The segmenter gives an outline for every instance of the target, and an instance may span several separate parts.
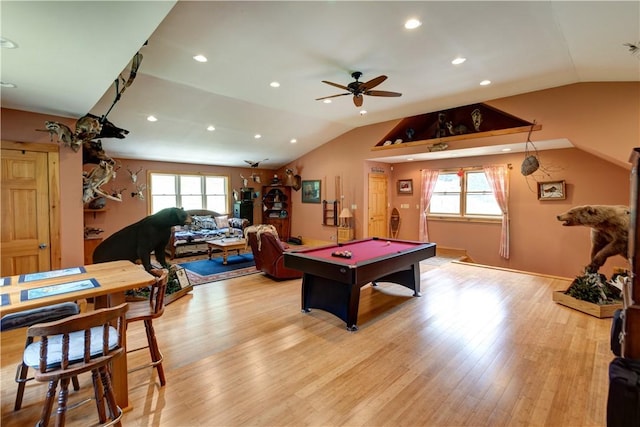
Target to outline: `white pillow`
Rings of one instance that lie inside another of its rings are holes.
[[[217,226],[219,228],[229,228],[229,223],[228,216],[226,215],[222,216],[219,216],[214,218]]]

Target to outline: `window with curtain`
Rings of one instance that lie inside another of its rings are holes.
[[[502,216],[502,211],[497,201],[491,186],[482,168],[465,170],[457,172],[441,171],[438,175],[431,199],[428,214],[434,216],[439,216],[457,218],[485,218],[499,220]]]
[[[220,213],[230,213],[228,198],[228,177],[224,176],[200,174],[168,174],[151,172],[150,177],[151,213],[155,213],[167,207],[181,207],[186,210],[197,209],[211,210]]]

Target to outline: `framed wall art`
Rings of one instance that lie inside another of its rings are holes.
[[[182,289],[184,289],[190,287],[191,285],[189,280],[185,269],[184,268],[180,268],[176,270],[176,275],[181,288]]]
[[[398,180],[398,194],[412,194],[413,192],[413,188],[412,179],[407,179],[405,180]]]
[[[562,200],[566,199],[566,195],[565,180],[559,181],[538,182],[538,200]]]
[[[321,203],[321,196],[320,198],[321,190],[321,180],[302,180],[302,203]]]

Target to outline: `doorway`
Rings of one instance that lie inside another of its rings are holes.
[[[53,144],[21,143],[2,141],[1,160],[1,189],[0,276],[8,276],[60,268],[61,260],[60,243],[59,192],[59,161],[58,146]]]

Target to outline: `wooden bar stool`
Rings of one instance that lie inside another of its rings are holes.
[[[33,325],[27,329],[27,336],[36,341],[25,348],[23,360],[29,366],[36,370],[35,377],[36,381],[49,383],[45,402],[38,425],[46,427],[49,421],[58,383],[60,383],[56,421],[56,427],[64,426],[66,418],[69,382],[72,377],[87,372],[91,372],[97,409],[100,423],[106,423],[105,402],[109,411],[110,425],[120,425],[122,410],[117,406],[111,382],[110,363],[114,358],[124,353],[124,339],[126,331],[126,314],[128,307],[126,303],[114,307],[101,309],[75,315],[58,321]]]
[[[145,300],[141,301],[129,302],[129,310],[126,316],[127,327],[131,323],[139,321],[144,322],[148,345],[126,351],[129,353],[149,348],[151,359],[150,363],[132,368],[127,372],[132,372],[149,367],[155,367],[162,387],[166,384],[165,376],[162,364],[163,356],[159,349],[152,321],[162,315],[164,311],[164,301],[168,279],[168,271],[165,269],[151,271],[160,275],[154,284],[149,287],[149,297]]]
[[[80,313],[78,304],[71,302],[57,304],[5,315],[0,320],[0,331],[7,331],[31,326],[35,324],[55,321]],[[32,377],[27,377],[28,371],[28,366],[22,361],[17,367],[15,376],[15,380],[18,385],[14,408],[15,412],[21,408],[26,382],[35,379]],[[77,377],[75,375],[72,379],[74,390],[78,391],[80,387]],[[25,348],[33,343],[33,337],[26,337]]]

